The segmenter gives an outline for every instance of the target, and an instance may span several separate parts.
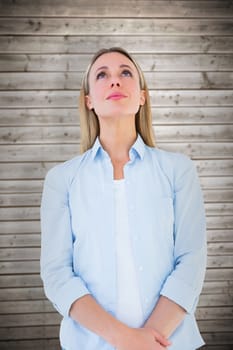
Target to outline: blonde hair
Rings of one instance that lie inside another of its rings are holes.
[[[89,73],[92,66],[97,59],[102,55],[107,53],[116,52],[120,53],[128,58],[133,63],[137,70],[139,75],[140,88],[145,91],[145,104],[141,106],[136,114],[135,118],[135,122],[136,130],[139,133],[143,140],[148,146],[155,147],[155,138],[153,129],[152,124],[152,118],[150,102],[150,98],[148,89],[142,70],[130,54],[125,50],[119,47],[111,47],[113,48],[99,50],[93,57],[84,75],[80,92],[79,103],[80,122],[81,134],[81,140],[80,149],[81,153],[83,153],[92,147],[97,137],[100,133],[100,128],[98,118],[93,109],[89,110],[86,105],[85,96],[89,94]]]

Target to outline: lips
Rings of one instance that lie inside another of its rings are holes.
[[[126,97],[127,96],[121,93],[115,92],[113,93],[111,93],[107,98],[107,100],[118,100]]]

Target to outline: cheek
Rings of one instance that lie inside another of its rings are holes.
[[[92,98],[93,103],[94,102],[97,102],[105,96],[106,84],[104,84],[104,81],[99,81],[97,85],[96,83],[95,86],[90,89],[90,94]]]

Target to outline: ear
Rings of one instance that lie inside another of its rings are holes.
[[[90,96],[89,95],[85,95],[85,100],[86,106],[90,111],[93,107]]]
[[[140,104],[141,106],[145,104],[146,100],[146,94],[145,90],[140,90]]]

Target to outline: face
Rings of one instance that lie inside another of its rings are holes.
[[[145,91],[140,89],[139,76],[136,68],[131,60],[122,54],[117,52],[110,52],[102,55],[95,61],[90,70],[89,77],[89,95],[86,96],[86,104],[88,109],[94,109],[97,116],[100,117],[109,117],[134,116],[138,112],[139,106],[145,104]]]

